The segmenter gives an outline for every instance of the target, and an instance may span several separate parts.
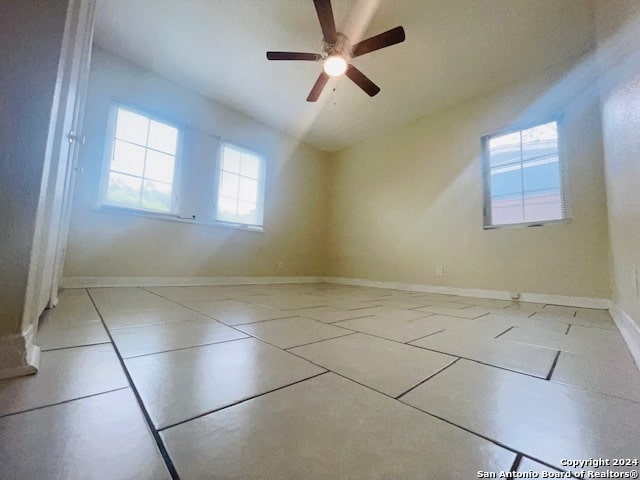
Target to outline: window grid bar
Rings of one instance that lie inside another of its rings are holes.
[[[517,165],[521,163],[527,163],[551,157],[558,157],[558,151],[556,148],[555,153],[546,154],[534,157],[529,158],[525,160],[520,160],[512,162],[497,165],[493,164],[489,166],[491,170]]]
[[[226,171],[223,167],[221,170],[222,172],[235,175],[239,177],[253,180],[257,181],[260,180],[256,177],[252,177],[238,173],[227,170]]]
[[[165,151],[156,149],[147,145],[143,145],[138,143],[129,141],[118,137],[114,137],[115,139],[116,140],[125,143],[143,148],[167,155],[174,157],[176,156],[176,152],[172,153]]]

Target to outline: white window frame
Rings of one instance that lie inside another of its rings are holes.
[[[213,203],[212,220],[215,224],[237,228],[244,228],[254,230],[262,231],[264,224],[264,212],[266,181],[266,157],[255,151],[233,142],[221,139],[218,150],[215,179],[215,187]],[[224,150],[227,146],[236,150],[247,153],[258,158],[260,163],[256,204],[256,210],[260,222],[255,224],[244,223],[218,219],[218,207],[221,183],[222,176],[223,156]]]
[[[562,115],[555,115],[532,122],[518,124],[481,136],[483,179],[483,226],[485,230],[505,228],[524,227],[535,227],[547,225],[567,223],[571,221],[568,202],[566,152],[564,119]],[[560,195],[562,218],[557,219],[501,224],[493,224],[492,219],[491,178],[490,170],[489,139],[518,132],[546,124],[556,121],[558,136],[558,159],[560,183]]]
[[[105,140],[105,150],[101,173],[97,208],[132,213],[161,218],[176,216],[179,188],[182,151],[183,129],[182,125],[163,116],[124,102],[113,101],[110,107]],[[119,108],[129,111],[174,128],[178,131],[172,183],[171,205],[169,211],[162,211],[108,203],[107,198],[108,183],[115,141],[117,114]]]

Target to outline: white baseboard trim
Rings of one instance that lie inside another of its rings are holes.
[[[202,286],[225,285],[270,284],[297,283],[316,283],[325,281],[323,277],[305,276],[279,277],[257,276],[259,277],[227,277],[224,276],[220,277],[64,277],[62,280],[62,288],[87,288],[110,287],[140,287],[163,286]]]
[[[494,299],[511,301],[511,293],[507,291],[478,289],[460,288],[441,286],[435,286],[419,284],[411,284],[396,282],[391,282],[363,279],[336,277],[325,277],[324,281],[328,283],[332,283],[370,287],[403,290],[417,292],[432,293],[470,297]],[[601,299],[597,298],[528,293],[520,293],[519,301],[588,308],[607,309],[612,305],[610,299]]]
[[[421,292],[504,300],[512,300],[509,291],[461,288],[392,282],[341,277],[302,276],[284,277],[261,276],[255,277],[222,277],[64,277],[62,281],[62,288],[133,287],[166,286],[193,286],[267,284],[298,283],[318,283],[322,282],[340,284]],[[519,300],[527,302],[561,305],[589,308],[608,309],[611,305],[611,300],[586,297],[567,296],[529,293],[521,293]]]
[[[623,337],[635,361],[637,367],[640,369],[640,326],[624,311],[617,305],[613,303],[609,310],[612,317]]]
[[[0,337],[0,380],[8,378],[34,374],[38,372],[40,357],[40,347],[33,345],[34,330],[32,325],[28,331],[23,334],[13,334]]]

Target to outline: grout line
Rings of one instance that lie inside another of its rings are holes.
[[[225,406],[220,407],[181,421],[159,428],[157,432],[162,432],[166,430],[205,416],[230,408],[257,398],[309,380],[325,374],[329,372],[326,368],[325,371],[299,380],[246,398]]]
[[[517,472],[523,457],[522,454],[518,453],[509,471],[512,472]]]
[[[430,416],[478,437],[496,445],[517,455],[524,455],[523,453],[509,446],[491,438],[455,423],[440,416],[421,409],[415,406],[400,400],[396,400],[407,406]],[[527,457],[537,462],[554,469],[554,470],[563,471],[558,469],[558,467],[552,465],[533,456],[527,455]]]
[[[165,350],[157,351],[141,354],[130,356],[123,356],[123,360],[128,360],[147,356],[172,352],[192,349],[226,343],[253,338],[246,333],[244,337],[243,337],[224,340],[212,342],[204,344],[193,345],[185,347],[182,347]]]
[[[458,356],[459,358],[474,362],[483,365],[522,375],[538,379],[539,380],[544,380],[545,378],[532,374],[514,370],[504,367],[493,364],[487,363],[482,361],[459,355],[456,355],[452,353],[449,353],[431,348],[423,347],[418,345],[408,344],[410,346],[443,354],[451,356]]]
[[[331,322],[322,322],[324,323],[332,325],[337,323],[344,322],[350,320],[351,320],[374,317],[373,313],[372,315],[367,315],[350,318],[340,320],[336,320]]]
[[[402,343],[406,344],[410,344],[411,342],[415,342],[424,338],[425,338],[444,332],[446,329],[447,328],[431,333],[417,338],[415,339],[404,342]]]
[[[91,343],[87,344],[77,345],[45,349],[40,348],[42,353],[46,352],[50,352],[64,350],[79,348],[86,347],[111,344],[110,340],[105,342]]]
[[[494,338],[496,339],[505,334],[514,328],[514,326],[512,326],[510,327],[501,333],[499,334],[495,337]]]
[[[410,392],[419,387],[432,378],[448,368],[457,362],[460,358],[460,356],[451,362],[440,369],[423,380],[410,388],[394,398],[398,400]]]
[[[172,480],[179,480],[180,478],[171,458],[161,437],[156,429],[137,389],[115,342],[91,294],[88,292],[89,297],[100,318],[105,329],[113,345],[114,350],[117,356],[124,373],[135,397],[149,429],[155,441],[159,451]]]
[[[19,411],[0,415],[0,419],[3,418],[21,414],[23,413],[27,413],[59,405],[62,405],[76,401],[101,395],[126,389],[131,388],[128,386],[108,390],[96,393],[82,396],[57,402],[49,404],[31,408],[24,410]]]
[[[351,311],[367,309],[371,308],[384,307],[384,305],[372,305],[368,306],[360,307],[349,309],[347,309],[347,311]]]
[[[555,357],[552,365],[549,372],[546,377],[545,380],[550,380],[554,371],[559,358],[561,353],[561,351],[558,351]]]
[[[283,311],[301,310],[313,308],[318,308],[327,307],[330,305],[316,305],[312,306],[302,307],[284,308],[279,308],[276,310]],[[274,307],[270,307],[268,308],[272,308]]]
[[[293,346],[284,348],[282,349],[288,352],[291,349],[306,346],[324,342],[356,334],[360,333],[356,331],[352,331],[352,332],[347,333],[333,337],[319,340],[303,344]],[[325,368],[327,367],[322,367]]]
[[[276,318],[272,318],[260,320],[255,320],[257,321],[239,323],[231,325],[224,322],[220,320],[215,320],[223,324],[230,327],[237,326],[246,325],[250,325],[259,323],[263,323],[278,320],[290,319],[293,318],[300,317],[300,315],[290,315],[292,316],[288,316]]]

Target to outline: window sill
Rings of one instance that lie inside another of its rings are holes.
[[[195,218],[184,217],[180,217],[174,214],[140,210],[130,208],[105,205],[92,206],[92,210],[97,212],[121,214],[181,223],[217,227],[226,228],[245,231],[259,233],[264,233],[264,228],[261,226],[238,224],[227,222],[219,222],[214,220],[206,221],[199,220]]]
[[[529,222],[513,224],[491,225],[484,225],[483,228],[485,230],[490,230],[514,228],[531,227],[540,227],[550,225],[554,225],[567,224],[572,222],[572,218],[566,218],[562,219],[535,222]]]

